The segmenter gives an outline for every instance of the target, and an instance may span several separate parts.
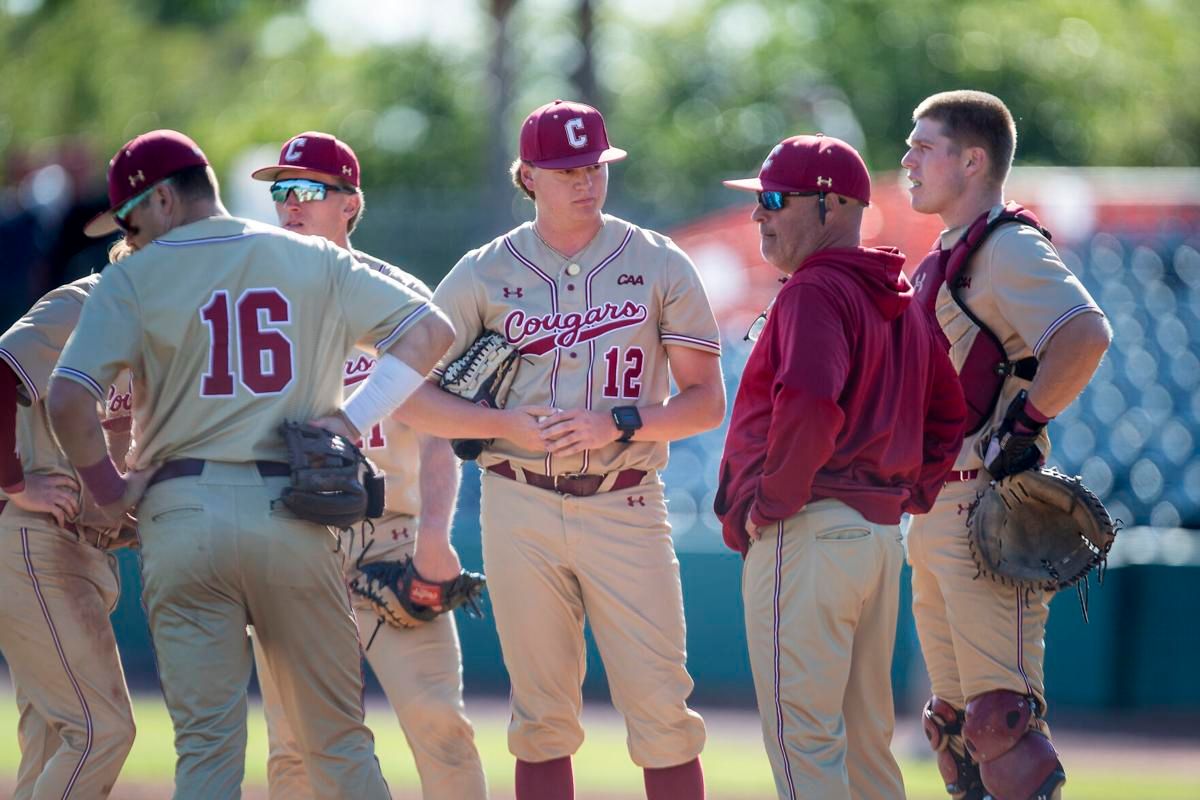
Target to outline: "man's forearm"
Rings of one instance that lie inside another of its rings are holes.
[[[723,420],[725,408],[725,397],[722,385],[697,384],[681,390],[661,405],[638,407],[643,426],[632,438],[636,441],[677,441],[717,427]]]
[[[52,428],[65,454],[99,505],[106,506],[121,501],[126,492],[126,486],[109,454],[95,399],[87,389],[72,380],[56,377],[51,380],[46,403]]]
[[[454,512],[460,477],[458,462],[446,440],[430,436],[422,436],[420,447],[419,489],[420,507],[419,530],[422,539],[433,537],[449,542],[451,524]]]
[[[1029,391],[1029,402],[1046,417],[1055,417],[1071,404],[1086,387],[1103,357],[1111,340],[1111,331],[1105,318],[1096,313],[1086,313],[1075,317],[1054,334],[1043,350],[1039,359],[1038,370]]]
[[[412,394],[393,414],[394,418],[415,430],[445,439],[472,438],[487,439],[503,436],[503,412],[471,403],[438,388],[428,381]]]
[[[9,493],[22,492],[24,485],[24,476],[21,463],[16,453],[17,377],[5,361],[0,361],[0,487]]]
[[[54,377],[50,383],[46,402],[52,428],[67,458],[77,469],[94,464],[108,457],[107,445],[98,413],[96,400],[86,388],[70,379]]]

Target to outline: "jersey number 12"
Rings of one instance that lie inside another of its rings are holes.
[[[621,357],[621,348],[615,346],[608,349],[604,354],[605,366],[605,380],[603,390],[603,397],[611,398],[637,399],[640,395],[641,383],[640,379],[644,368],[644,352],[640,347],[632,346],[625,349],[624,358]]]
[[[237,366],[239,382],[253,395],[269,395],[281,393],[291,382],[294,376],[293,345],[290,339],[277,328],[268,325],[290,324],[290,305],[286,297],[277,289],[247,289],[233,304],[228,291],[216,290],[210,300],[199,312],[202,321],[208,328],[210,339],[208,370],[202,377],[201,397],[232,397],[235,393],[233,366],[233,350],[237,351]]]

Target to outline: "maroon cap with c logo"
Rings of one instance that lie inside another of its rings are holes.
[[[520,159],[540,168],[551,169],[568,169],[620,160],[627,156],[626,151],[610,146],[603,118],[599,111],[586,104],[560,100],[556,100],[534,110],[525,120],[520,133]]]
[[[252,173],[251,178],[273,182],[282,171],[291,170],[312,173],[314,178],[335,178],[354,187],[360,187],[360,173],[359,162],[351,147],[333,135],[321,132],[309,131],[297,135],[285,142],[280,152],[278,164],[262,167]]]

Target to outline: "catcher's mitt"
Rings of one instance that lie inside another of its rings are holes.
[[[348,528],[368,517],[377,518],[383,514],[384,479],[371,462],[347,439],[312,425],[285,421],[279,429],[287,445],[292,484],[284,489],[280,499],[297,517],[329,526]]]
[[[462,355],[447,365],[440,380],[441,388],[473,403],[493,408],[502,408],[517,371],[521,353],[499,333],[486,330]],[[490,442],[476,439],[455,439],[450,441],[455,453],[461,460],[474,460]]]
[[[967,519],[968,538],[971,551],[980,573],[1007,584],[1056,591],[1084,581],[1092,567],[1104,564],[1118,528],[1099,498],[1085,486],[1080,478],[1068,476],[1051,467],[1024,471],[991,483],[970,506]],[[1081,584],[1081,603],[1085,600]]]
[[[486,583],[485,575],[464,570],[453,579],[441,582],[430,582],[419,575],[411,557],[407,556],[400,560],[384,560],[357,564],[357,573],[349,583],[350,591],[368,601],[381,620],[395,627],[413,628],[464,605],[472,616],[483,617],[479,601]]]

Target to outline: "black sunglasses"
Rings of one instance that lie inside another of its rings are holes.
[[[780,210],[785,206],[785,197],[798,197],[823,196],[825,192],[793,192],[771,191],[761,191],[757,193],[758,203],[765,209],[771,211],[776,211]]]
[[[124,232],[128,234],[135,235],[138,233],[138,229],[129,225],[128,218],[134,209],[148,198],[153,191],[154,184],[144,191],[133,197],[124,203],[113,212],[113,219],[117,226]]]
[[[767,211],[777,211],[783,209],[785,202],[784,198],[792,196],[799,197],[806,197],[817,196],[820,223],[824,226],[827,213],[826,196],[827,192],[822,191],[814,192],[797,192],[761,191],[757,194],[759,204]],[[845,205],[847,201],[844,197],[838,196],[839,205]]]
[[[277,203],[285,203],[289,192],[294,194],[297,201],[301,203],[326,199],[327,192],[353,194],[353,191],[342,187],[314,180],[301,178],[278,180],[270,185],[270,191],[273,201]]]

